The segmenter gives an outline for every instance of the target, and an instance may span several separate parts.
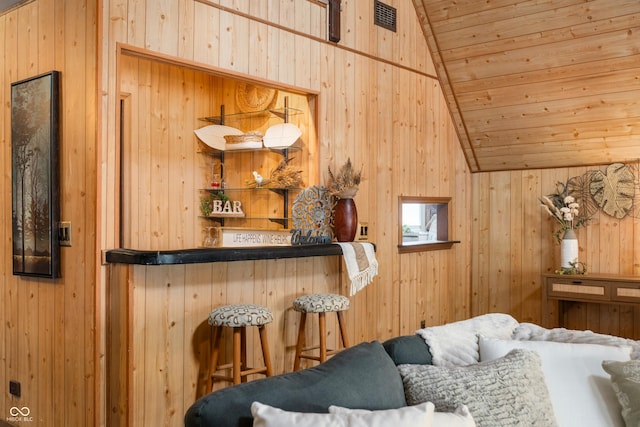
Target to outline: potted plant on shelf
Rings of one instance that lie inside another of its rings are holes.
[[[347,162],[341,166],[336,174],[333,173],[330,167],[328,168],[329,178],[328,186],[329,192],[337,200],[335,204],[333,216],[334,228],[334,234],[338,242],[349,242],[354,240],[356,234],[358,222],[357,211],[355,203],[353,199],[358,191],[361,180],[361,170],[357,171],[353,168],[350,158],[348,158]]]

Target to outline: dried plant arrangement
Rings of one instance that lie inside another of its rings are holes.
[[[264,187],[269,188],[296,188],[304,186],[301,175],[302,171],[289,164],[293,158],[289,159],[282,159],[276,169],[272,171],[269,178],[263,178],[258,174],[254,172],[254,180],[246,180],[246,185],[250,188]]]
[[[282,159],[276,169],[271,174],[269,182],[269,186],[273,188],[296,188],[303,187],[303,181],[301,175],[302,171],[289,164],[292,159]]]
[[[359,185],[361,181],[362,170],[355,171],[349,157],[347,161],[338,171],[337,174],[333,173],[330,167],[328,167],[329,179],[328,187],[331,195],[341,199],[353,198],[356,194],[359,188]]]

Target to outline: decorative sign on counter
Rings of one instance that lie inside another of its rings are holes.
[[[328,244],[332,244],[332,237],[327,235],[313,235],[313,231],[309,230],[306,231],[301,229],[290,229],[291,237],[291,245],[309,245]]]
[[[224,247],[248,247],[271,246],[287,246],[291,245],[291,234],[289,230],[277,230],[255,229],[226,227],[219,228],[219,246]]]

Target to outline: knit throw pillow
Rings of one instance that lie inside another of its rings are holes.
[[[640,426],[640,360],[631,360],[626,362],[614,361],[603,361],[602,366],[605,371],[610,374],[612,385],[622,409],[621,412],[627,426]]]
[[[516,349],[499,359],[461,367],[447,367],[427,365],[398,365],[403,380],[407,402],[409,406],[428,401],[433,402],[437,411],[452,411],[461,405],[466,405],[478,427],[493,427],[534,425],[540,427],[556,427],[556,421],[541,367],[540,357],[533,351]]]

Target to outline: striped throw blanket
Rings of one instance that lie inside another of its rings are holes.
[[[378,265],[373,244],[364,242],[349,242],[345,243],[337,243],[341,246],[348,275],[351,281],[350,296],[354,295],[369,284],[378,273]]]

